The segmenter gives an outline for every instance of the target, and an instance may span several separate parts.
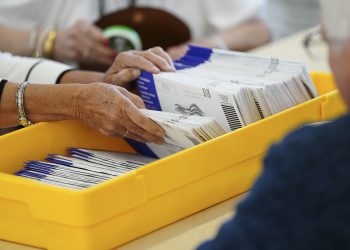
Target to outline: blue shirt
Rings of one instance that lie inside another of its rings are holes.
[[[332,122],[318,126],[308,126],[300,129],[290,134],[280,143],[271,147],[264,161],[264,170],[253,187],[249,195],[238,207],[235,217],[223,225],[215,239],[200,246],[198,250],[219,249],[252,250],[330,250],[350,250],[350,117],[349,115]]]

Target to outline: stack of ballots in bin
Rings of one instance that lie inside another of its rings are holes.
[[[317,96],[317,91],[303,63],[296,61],[281,60],[276,58],[264,58],[244,53],[234,52],[190,46],[186,55],[175,63],[178,72],[154,74],[143,72],[137,82],[138,90],[148,109],[180,114],[188,116],[207,117],[213,117],[225,132],[233,131],[307,101]],[[170,137],[162,146],[149,143],[145,144],[129,141],[139,152],[149,156],[160,158],[185,149],[173,143]],[[190,146],[196,145],[199,141],[189,139],[194,143]],[[152,118],[152,114],[147,115]]]
[[[54,155],[49,155],[46,162],[31,161],[26,163],[24,168],[16,175],[38,180],[50,184],[78,189],[90,187],[104,181],[136,169],[155,160],[175,153],[213,139],[307,101],[317,96],[317,91],[303,63],[294,61],[281,60],[276,58],[264,58],[242,53],[195,47],[191,46],[184,57],[174,63],[178,71],[170,73],[151,74],[143,71],[137,83],[139,92],[148,109],[141,110],[145,115],[160,125],[165,131],[165,142],[161,145],[150,143],[143,143],[127,140],[141,155],[105,152],[82,149],[69,149],[70,157]]]
[[[40,182],[56,186],[72,189],[81,189],[88,188],[136,169],[146,164],[153,162],[156,159],[145,157],[137,154],[119,153],[75,148],[71,148],[67,150],[69,156],[52,155],[51,153],[46,159],[48,161],[30,161],[26,162],[24,168],[14,174],[16,175],[39,181]]]

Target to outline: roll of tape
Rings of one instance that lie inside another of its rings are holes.
[[[120,25],[114,25],[106,28],[103,32],[104,36],[109,40],[109,43],[110,47],[120,52],[124,51],[133,50],[141,50],[142,48],[142,41],[138,33],[133,29],[129,27]]]

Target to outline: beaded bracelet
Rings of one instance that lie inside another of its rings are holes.
[[[19,124],[25,127],[29,126],[33,124],[30,120],[27,119],[24,107],[24,92],[27,85],[29,83],[25,81],[18,85],[16,93],[16,104],[18,116],[19,119],[18,120]]]

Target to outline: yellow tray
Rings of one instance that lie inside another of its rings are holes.
[[[314,122],[331,119],[345,112],[345,108],[333,83],[332,76],[324,74],[314,74],[313,78],[317,85],[321,96],[306,103],[211,141],[155,162],[142,168],[89,189],[78,191],[57,188],[12,175],[16,171],[28,160],[43,160],[48,153],[64,154],[66,148],[70,146],[129,152],[134,150],[123,140],[102,136],[79,123],[73,121],[49,123],[42,123],[0,137],[0,239],[56,250],[95,250],[111,249],[236,195],[248,190],[259,173],[262,158],[270,144],[280,139],[289,131],[306,122]]]

